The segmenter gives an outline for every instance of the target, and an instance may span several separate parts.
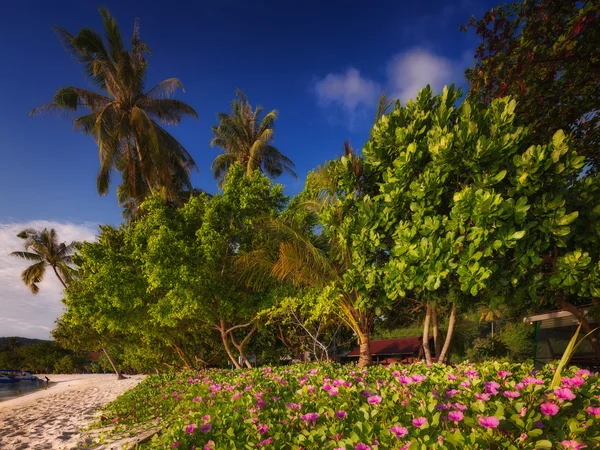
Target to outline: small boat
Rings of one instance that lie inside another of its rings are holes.
[[[40,381],[38,377],[34,376],[30,373],[25,371],[15,370],[10,370],[0,369],[0,383],[12,383],[26,381],[32,382],[36,382]]]

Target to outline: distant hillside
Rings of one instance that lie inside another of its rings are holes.
[[[52,342],[48,340],[36,339],[35,339],[20,337],[15,337],[0,337],[0,346],[6,345],[7,344],[16,339],[20,345],[28,345],[35,344],[43,342]]]

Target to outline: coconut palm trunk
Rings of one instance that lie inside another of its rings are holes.
[[[102,350],[107,358],[113,369],[113,370],[117,376],[117,380],[121,380],[125,378],[119,370],[110,355],[106,348],[102,348]]]

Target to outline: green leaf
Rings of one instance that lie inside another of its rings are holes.
[[[535,448],[550,449],[552,449],[552,442],[548,440],[540,440],[535,443]]]
[[[568,225],[574,221],[578,216],[579,213],[576,211],[573,212],[565,215],[560,218],[557,222],[558,225],[563,226]]]

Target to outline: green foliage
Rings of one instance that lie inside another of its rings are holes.
[[[19,338],[15,338],[6,344],[0,346],[0,368],[6,369],[25,370],[37,373],[71,373],[77,370],[84,370],[89,362],[86,353],[68,351],[57,343],[53,341],[42,341],[30,344],[20,342]],[[64,369],[68,367],[69,371]],[[69,365],[66,365],[67,360]]]
[[[255,169],[276,178],[285,172],[296,178],[293,162],[272,145],[274,138],[274,124],[278,114],[277,110],[272,110],[261,119],[262,106],[253,110],[244,93],[238,89],[237,99],[232,102],[231,109],[231,114],[218,113],[219,125],[211,127],[213,135],[211,146],[217,146],[223,150],[223,154],[217,156],[211,166],[215,178],[219,179],[222,187],[228,170],[237,162],[242,165],[250,175]]]
[[[470,361],[479,362],[489,360],[495,360],[505,358],[509,356],[509,350],[506,344],[501,340],[499,336],[489,336],[482,338],[476,338],[472,343],[465,357]]]
[[[597,44],[600,40],[600,14],[597,0],[580,1],[528,0],[495,7],[478,20],[472,19],[464,29],[473,28],[482,40],[475,53],[475,65],[465,73],[471,87],[469,97],[490,104],[495,98],[509,95],[518,100],[517,112],[521,122],[531,127],[534,133],[530,137],[530,141],[536,144],[543,144],[549,141],[558,129],[566,130],[572,139],[573,148],[583,155],[597,173],[598,167],[598,145],[600,141],[600,119],[597,113],[600,107],[600,97],[596,86],[600,81],[598,69],[600,50]]]
[[[108,406],[102,415],[107,419],[96,426],[103,427],[114,422],[116,434],[134,427],[159,424],[160,432],[139,448],[212,448],[216,450],[266,447],[276,449],[303,448],[308,449],[356,449],[359,443],[383,449],[405,449],[502,448],[511,449],[560,448],[562,441],[571,440],[595,449],[600,443],[600,422],[591,407],[597,407],[600,388],[598,375],[570,368],[565,374],[563,394],[572,393],[570,401],[546,390],[556,367],[547,366],[532,376],[533,365],[489,362],[485,364],[448,366],[435,364],[429,367],[421,363],[408,366],[376,366],[361,370],[352,365],[342,366],[327,364],[255,369],[239,371],[207,370],[198,373],[151,376]],[[542,403],[554,403],[558,409],[555,415],[544,414]],[[418,417],[426,422],[419,427],[412,422]],[[483,418],[488,418],[493,428],[485,428]]]
[[[135,22],[131,40],[131,51],[126,48],[115,20],[105,8],[101,8],[105,39],[89,28],[84,28],[74,35],[59,27],[54,27],[65,49],[81,63],[88,78],[100,93],[71,86],[58,89],[51,102],[34,110],[32,114],[45,111],[62,111],[68,113],[85,112],[74,119],[74,128],[93,137],[99,146],[100,168],[97,180],[97,189],[100,194],[107,194],[114,169],[122,175],[122,182],[117,191],[118,201],[133,213],[141,201],[154,190],[159,190],[170,200],[179,202],[182,189],[190,187],[190,171],[197,168],[193,158],[177,140],[165,130],[164,125],[176,125],[186,116],[198,117],[195,110],[182,101],[171,98],[173,93],[184,86],[177,78],[166,79],[146,92],[144,86],[147,67],[146,54],[150,52],[147,46],[141,39],[138,22]]]
[[[38,283],[42,281],[45,275],[47,267],[51,267],[64,288],[71,279],[73,270],[70,266],[72,259],[74,244],[59,243],[56,233],[54,229],[40,231],[32,229],[27,229],[20,232],[17,236],[25,241],[24,246],[25,251],[15,251],[9,255],[34,262],[33,264],[23,271],[21,277],[25,285],[28,286],[33,294],[37,294],[39,291]]]
[[[69,288],[64,301],[67,309],[59,324],[67,341],[72,341],[72,345],[94,345],[96,349],[115,344],[120,350],[124,364],[143,370],[159,367],[193,367],[222,363],[222,349],[218,333],[222,328],[234,347],[256,331],[256,314],[273,300],[266,290],[252,289],[243,278],[235,263],[235,256],[266,239],[266,235],[257,228],[261,217],[278,214],[286,202],[281,186],[273,186],[266,177],[257,172],[247,177],[242,167],[236,164],[231,168],[223,192],[213,197],[203,194],[191,197],[182,207],[175,208],[158,195],[149,198],[140,208],[140,217],[134,222],[117,228],[103,226],[97,242],[80,245],[77,256],[78,276]]]

